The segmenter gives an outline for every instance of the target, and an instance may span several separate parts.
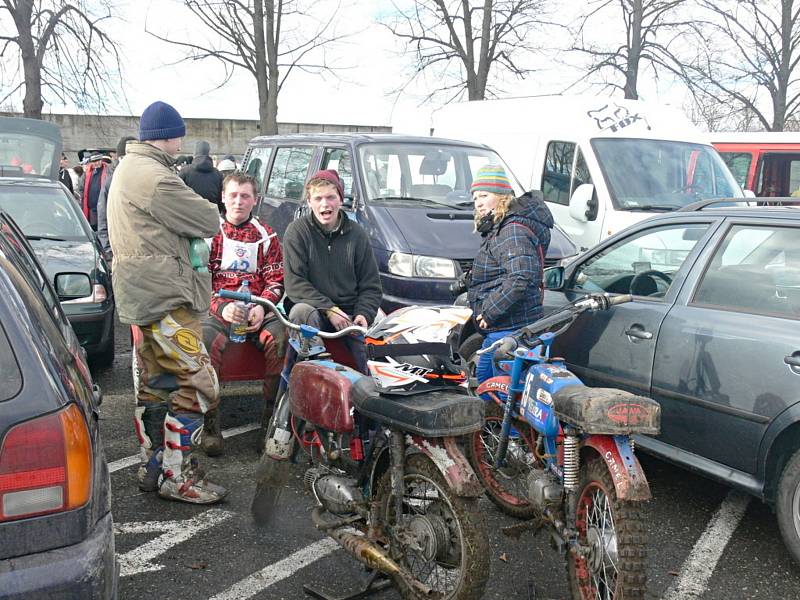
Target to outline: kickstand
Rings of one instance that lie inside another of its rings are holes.
[[[392,586],[392,580],[379,571],[373,570],[368,573],[361,588],[343,596],[334,596],[313,588],[309,585],[303,585],[303,589],[306,594],[314,598],[321,600],[356,600],[370,596]]]

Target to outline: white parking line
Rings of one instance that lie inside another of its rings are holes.
[[[328,537],[314,543],[259,571],[252,574],[238,582],[226,590],[214,596],[208,600],[244,600],[253,596],[270,586],[289,577],[302,568],[331,553],[339,547],[338,543]]]
[[[719,507],[683,565],[678,576],[663,595],[662,600],[692,600],[702,598],[708,587],[708,583],[721,556],[743,516],[750,501],[750,497],[732,489]]]
[[[139,460],[139,456],[137,454],[114,461],[108,464],[109,473],[112,473],[135,464],[138,464]],[[259,425],[255,423],[248,424],[228,429],[222,432],[223,438],[230,438],[259,428]]]
[[[190,519],[179,521],[161,521],[118,523],[114,527],[116,534],[143,533],[163,533],[160,536],[126,553],[118,555],[121,577],[129,576],[145,572],[157,571],[163,569],[164,565],[152,562],[157,558],[173,547],[188,540],[195,535],[213,527],[234,516],[234,513],[218,509],[212,509],[201,513]]]

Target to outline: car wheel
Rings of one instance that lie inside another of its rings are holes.
[[[108,368],[112,366],[115,356],[114,329],[114,323],[112,322],[108,340],[104,346],[98,351],[89,356],[89,361],[94,368]]]
[[[474,333],[465,340],[459,348],[459,354],[464,361],[467,368],[467,373],[469,380],[469,390],[471,394],[474,394],[478,384],[475,374],[475,370],[477,366],[478,357],[477,352],[480,349],[483,342],[483,337],[478,333]]]
[[[780,478],[776,502],[776,511],[779,527],[785,544],[795,561],[800,562],[800,450],[798,450],[787,463]]]

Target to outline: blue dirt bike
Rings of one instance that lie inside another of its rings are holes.
[[[506,514],[531,520],[529,527],[547,527],[557,550],[565,555],[572,599],[634,600],[644,598],[646,584],[644,530],[638,505],[651,497],[649,486],[635,454],[631,433],[658,435],[660,428],[660,406],[653,400],[616,389],[587,387],[567,368],[563,359],[550,357],[551,343],[584,312],[610,309],[615,305],[632,300],[630,296],[590,295],[577,300],[550,315],[498,341],[481,352],[494,352],[495,364],[503,374],[481,382],[476,391],[487,403],[484,428],[469,439],[467,454],[490,499]]]

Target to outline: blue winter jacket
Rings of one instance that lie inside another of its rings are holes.
[[[472,269],[468,297],[474,316],[482,315],[490,326],[482,332],[488,332],[517,328],[535,321],[542,315],[542,292],[543,260],[550,242],[551,230],[554,223],[553,217],[543,200],[540,192],[530,192],[512,201],[506,216],[489,231],[483,234],[483,239]]]

